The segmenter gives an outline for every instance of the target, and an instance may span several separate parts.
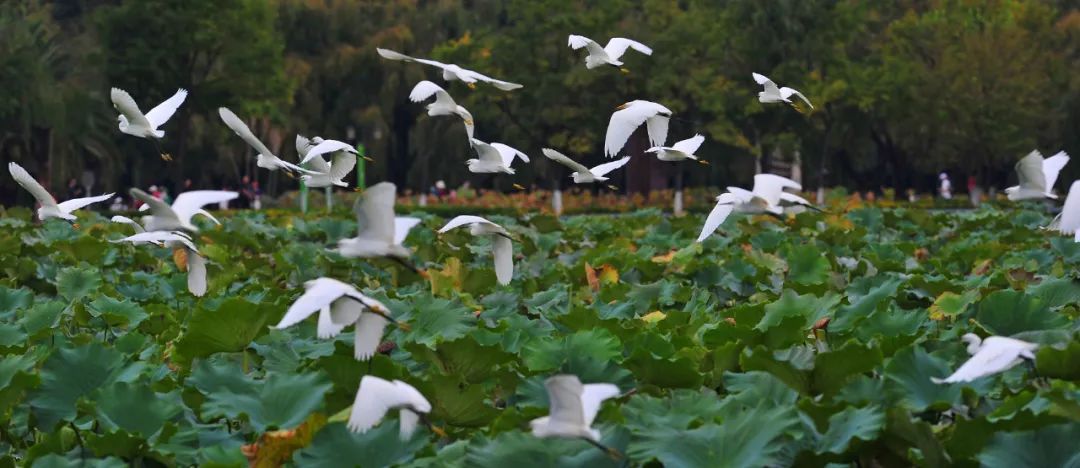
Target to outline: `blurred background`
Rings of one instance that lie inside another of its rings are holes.
[[[189,178],[192,188],[235,188],[244,175],[252,175],[272,197],[297,189],[298,181],[254,167],[254,153],[218,120],[217,106],[234,109],[279,156],[294,162],[296,133],[363,144],[372,161],[365,166],[368,183],[389,179],[403,188],[425,190],[439,179],[454,188],[468,180],[476,187],[510,190],[512,184],[548,189],[569,182],[566,171],[542,157],[540,147],[557,148],[589,165],[600,163],[607,120],[617,105],[636,99],[654,100],[674,110],[668,143],[702,133],[708,138],[698,154],[713,164],[662,164],[639,155],[615,180],[623,191],[644,192],[669,188],[682,170],[686,186],[747,185],[758,169],[799,177],[808,191],[822,185],[862,190],[933,191],[939,172],[947,172],[958,187],[974,175],[980,185],[1001,188],[1013,179],[1013,162],[1036,147],[1048,156],[1061,149],[1080,156],[1080,15],[1075,0],[661,0],[592,2],[557,0],[144,0],[123,2],[91,0],[5,0],[0,3],[0,160],[19,162],[62,198],[72,181],[94,193],[158,184],[177,192]],[[427,117],[423,105],[407,101],[411,87],[425,78],[442,85],[475,116],[477,139],[507,143],[534,158],[513,176],[474,175],[465,171],[470,149],[459,119]],[[166,126],[163,147],[175,160],[162,162],[150,141],[121,134],[107,93],[112,86],[128,90],[145,111],[184,87],[192,94]],[[582,34],[603,44],[612,36],[630,37],[654,48],[653,56],[626,53],[627,75],[612,67],[586,71],[584,54],[567,47],[567,34]],[[456,64],[525,86],[512,92],[445,82],[432,67],[379,59],[376,46]],[[803,91],[817,108],[808,113],[757,103],[752,71]],[[6,173],[0,176],[0,204],[31,203]],[[1063,182],[1080,177],[1080,164],[1066,166]],[[627,147],[632,155],[645,149],[643,138],[635,137]]]

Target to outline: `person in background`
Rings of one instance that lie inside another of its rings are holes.
[[[978,207],[980,205],[982,197],[982,192],[981,188],[977,185],[977,181],[975,175],[971,175],[968,177],[967,186],[968,192],[971,202],[974,207]]]
[[[75,178],[70,178],[67,185],[68,193],[68,199],[85,197],[86,193],[85,189],[79,184]]]
[[[180,193],[186,192],[194,190],[193,185],[193,181],[189,178],[185,179],[183,183],[179,192]]]
[[[161,190],[161,195],[159,198],[165,203],[171,205],[172,201],[173,201],[166,187],[163,185],[160,190]]]
[[[942,172],[939,176],[940,185],[939,186],[939,192],[941,197],[946,200],[950,200],[952,197],[951,189],[952,191],[951,183],[946,173]]]
[[[240,189],[240,195],[238,198],[238,204],[240,209],[249,209],[254,198],[254,194],[251,187],[251,180],[248,175],[244,175],[241,180]]]
[[[152,197],[158,199],[162,199],[162,193],[158,186],[156,185],[151,185],[149,188],[149,192]]]
[[[475,190],[471,186],[470,181],[466,181],[457,189],[457,196],[464,200],[469,200],[475,198],[477,194]]]
[[[114,212],[121,212],[126,210],[126,207],[124,203],[123,197],[119,196],[114,198],[109,206],[109,211]]]
[[[261,209],[261,197],[262,193],[257,181],[252,181],[250,190],[252,194],[252,208],[256,210]]]
[[[223,201],[218,204],[218,208],[221,210],[228,210],[229,208],[229,201],[227,200]],[[232,189],[231,187],[227,185],[223,185],[221,188],[222,191],[231,191]]]
[[[442,201],[449,195],[449,191],[447,190],[445,182],[442,180],[438,180],[435,184],[430,193],[440,201]]]

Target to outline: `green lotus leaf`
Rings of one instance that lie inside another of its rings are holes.
[[[823,453],[828,452],[840,454],[845,452],[855,439],[867,441],[876,439],[885,425],[885,415],[880,408],[872,407],[858,408],[854,407],[848,407],[843,410],[830,416],[827,430],[817,442],[816,453]]]
[[[933,384],[931,377],[943,378],[953,372],[947,363],[930,355],[918,346],[912,346],[898,351],[886,365],[885,376],[898,386],[900,401],[909,408],[916,411],[921,411],[930,407],[941,409],[946,409],[956,403],[960,396],[960,385]]]
[[[800,285],[819,285],[825,283],[831,270],[828,259],[821,254],[821,250],[813,245],[799,245],[788,248],[785,253],[785,259],[789,267],[788,280]]]
[[[34,355],[11,355],[0,357],[0,413],[6,414],[10,407],[21,401],[25,392],[38,384],[40,380],[35,370],[36,360]]]
[[[294,453],[293,462],[298,466],[318,468],[337,468],[343,464],[378,467],[395,465],[409,462],[426,442],[425,430],[421,428],[407,441],[400,441],[398,427],[394,419],[384,419],[381,424],[362,434],[351,433],[343,423],[332,423],[325,426],[317,433],[309,446]]]
[[[95,300],[88,305],[89,309],[93,315],[102,317],[110,326],[123,326],[133,328],[135,327],[149,316],[140,306],[128,300],[119,300],[109,297],[102,296]]]
[[[30,403],[41,429],[50,429],[61,420],[70,420],[76,416],[75,404],[78,399],[88,395],[96,389],[117,379],[123,369],[123,355],[114,349],[105,347],[99,343],[91,343],[85,346],[59,349],[46,360],[40,372],[41,385],[32,395]]]
[[[235,418],[245,414],[253,428],[260,433],[273,429],[293,429],[305,420],[310,414],[323,406],[324,396],[332,387],[323,375],[317,373],[295,374],[281,374],[275,373],[239,394],[228,390],[219,390],[208,394],[202,409],[203,417],[222,417]]]
[[[246,349],[254,339],[267,332],[267,325],[279,318],[283,311],[272,303],[253,303],[241,298],[231,298],[223,301],[214,309],[200,307],[195,310],[188,322],[188,328],[176,344],[176,361],[185,364],[195,358],[204,357],[220,352],[238,352]]]
[[[5,317],[13,313],[18,310],[27,308],[31,303],[33,299],[33,294],[30,290],[23,288],[9,288],[5,286],[0,286],[0,317]]]
[[[1003,432],[995,434],[988,444],[978,455],[978,459],[984,466],[1001,467],[1080,467],[1080,453],[1075,442],[1080,439],[1080,426],[1076,422],[1045,427],[1037,430],[1024,432]]]
[[[20,325],[26,330],[29,335],[33,336],[45,330],[49,330],[57,326],[61,317],[66,310],[67,304],[61,301],[52,300],[39,302],[28,308],[25,313],[19,320]]]
[[[1080,339],[1073,339],[1063,346],[1042,346],[1036,353],[1036,368],[1039,375],[1073,381],[1080,380]]]
[[[178,392],[162,393],[155,392],[147,385],[131,384],[124,382],[117,382],[109,386],[100,388],[93,397],[98,420],[107,429],[120,429],[129,433],[141,435],[144,439],[149,438],[158,432],[167,421],[180,414],[183,408]]]
[[[472,311],[459,302],[433,297],[426,293],[419,293],[399,300],[391,300],[386,302],[396,319],[408,323],[410,330],[399,332],[404,342],[419,344],[433,349],[438,343],[455,340],[464,336],[475,327],[477,321]]]
[[[55,454],[51,454],[35,459],[31,468],[124,468],[129,466],[124,460],[114,457],[110,457],[95,459],[88,459],[77,454],[66,456]]]
[[[1050,310],[1049,304],[1035,296],[1018,291],[1010,290],[999,290],[990,294],[978,303],[978,311],[975,319],[995,335],[1010,336],[1024,331],[1046,330],[1064,327],[1069,322],[1065,317]]]
[[[711,390],[697,390],[677,389],[662,397],[639,394],[632,396],[622,407],[622,412],[626,420],[626,426],[636,433],[650,432],[658,428],[667,428],[678,431],[686,429],[696,422],[709,423],[720,415],[723,407],[715,392]]]
[[[815,359],[812,374],[812,386],[814,390],[826,395],[834,394],[844,387],[854,375],[870,372],[881,364],[883,358],[881,350],[874,344],[864,345],[853,340],[836,349],[818,354]]]
[[[657,427],[648,432],[638,435],[628,448],[628,455],[635,463],[645,463],[656,460],[665,466],[692,467],[716,467],[719,460],[725,466],[740,467],[767,466],[779,463],[778,456],[785,446],[784,439],[788,429],[797,424],[798,420],[791,408],[778,408],[768,409],[754,408],[725,417],[722,424],[706,424],[692,430],[676,430],[664,427]]]
[[[101,277],[100,272],[93,268],[80,266],[81,267],[71,267],[61,270],[56,277],[56,285],[58,294],[71,301],[80,299],[96,291],[101,285]]]

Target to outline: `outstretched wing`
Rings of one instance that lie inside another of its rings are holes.
[[[70,213],[91,204],[111,199],[116,194],[114,193],[103,194],[103,195],[79,198],[64,201],[57,205],[60,210],[65,213]]]
[[[571,159],[567,156],[555,150],[543,147],[542,152],[546,157],[559,163],[569,168],[575,172],[585,175],[590,174],[590,169],[583,165]]]
[[[653,50],[649,47],[639,42],[630,39],[617,37],[610,39],[604,50],[612,60],[617,60],[625,53],[628,48],[632,48],[636,51],[646,55],[651,55]]]
[[[43,206],[58,206],[52,195],[31,176],[26,170],[16,163],[10,162],[8,167],[9,171],[16,182],[25,189],[30,192],[33,197]]]
[[[207,280],[206,259],[193,250],[187,250],[187,283],[189,292],[198,298],[206,294],[207,288]]]
[[[779,95],[780,91],[776,84],[772,80],[765,76],[757,73],[752,73],[753,80],[764,87],[763,88],[764,93]]]
[[[509,167],[509,162],[505,161],[500,153],[493,145],[474,138],[470,138],[471,145],[477,153],[480,160],[489,163],[500,164]]]
[[[112,217],[111,216],[110,221],[116,223],[132,225],[136,233],[141,233],[145,232],[145,228],[143,226],[132,219],[124,216],[116,215]]]
[[[661,115],[657,115],[646,119],[647,131],[651,146],[662,146],[666,141],[669,125],[669,117]]]
[[[170,119],[175,113],[179,107],[185,100],[188,94],[186,89],[180,88],[173,96],[158,105],[145,114],[146,119],[151,123],[152,128],[156,128]]]
[[[1060,172],[1070,159],[1069,155],[1063,151],[1061,151],[1043,161],[1043,170],[1046,184],[1045,191],[1048,192],[1052,191]]]
[[[342,151],[334,152],[329,173],[331,181],[337,181],[341,180],[345,177],[356,167],[357,161],[357,156],[355,152]]]
[[[804,102],[812,109],[814,108],[810,101],[799,91],[789,87],[784,87],[779,90],[782,98],[787,99],[791,96],[794,95],[801,99]]]
[[[1043,158],[1041,154],[1038,150],[1034,150],[1016,163],[1014,167],[1018,177],[1020,188],[1035,190],[1041,192],[1045,192],[1047,188],[1045,177]]]
[[[791,188],[797,190],[802,190],[801,185],[790,179],[772,174],[757,174],[754,178],[754,185],[752,191],[754,195],[763,199],[771,206],[775,206],[779,203],[782,191],[786,188]]]
[[[527,163],[530,162],[529,157],[524,153],[512,147],[501,143],[491,143],[490,146],[497,150],[505,166],[510,167],[515,157],[519,158]]]
[[[492,237],[492,245],[494,265],[497,281],[503,285],[509,285],[513,276],[513,246],[510,239],[501,235],[496,235]]]
[[[417,83],[411,91],[409,97],[412,102],[420,102],[430,98],[433,94],[436,98],[435,105],[442,106],[449,106],[453,107],[457,105],[450,95],[441,87],[430,81],[425,80]]]
[[[389,243],[393,241],[395,237],[394,207],[396,195],[396,186],[389,182],[381,182],[365,190],[357,199],[354,206],[354,211],[357,217],[359,233],[358,237],[378,240]]]
[[[381,315],[369,312],[365,312],[356,320],[354,330],[354,357],[358,360],[366,360],[372,357],[378,349],[385,327],[388,323],[387,319]]]
[[[238,192],[228,191],[206,190],[184,192],[177,196],[171,207],[172,210],[178,218],[185,222],[189,222],[194,215],[200,213],[203,207],[207,205],[220,203],[232,200],[238,197]]]
[[[500,80],[491,77],[475,71],[461,68],[459,74],[463,74],[475,81],[481,81],[492,85],[501,90],[508,91],[524,87],[523,85],[516,83]]]
[[[1007,370],[1018,362],[1021,348],[988,346],[984,343],[982,347],[966,362],[951,375],[944,379],[931,379],[936,383],[951,383],[966,382]]]
[[[111,100],[114,106],[127,120],[132,125],[139,125],[154,128],[152,124],[142,112],[130,94],[125,91],[118,88],[112,88],[110,94]]]
[[[482,217],[469,215],[459,215],[449,221],[448,223],[438,230],[438,233],[444,233],[448,231],[465,225],[476,224],[486,224],[498,226],[498,225]]]
[[[315,312],[329,306],[334,301],[340,298],[354,288],[342,282],[328,278],[319,278],[305,283],[306,290],[289,308],[284,316],[274,328],[283,329],[289,327],[305,319]]]
[[[393,242],[396,246],[402,244],[407,237],[410,230],[422,221],[420,218],[410,217],[396,217],[394,220],[394,233]]]
[[[594,177],[602,177],[610,172],[619,168],[627,164],[630,159],[629,155],[618,160],[602,164],[594,167],[589,170]]]
[[[583,47],[587,48],[589,55],[602,56],[607,54],[607,51],[596,42],[584,36],[578,35],[569,35],[568,40],[568,44],[572,49],[576,50]]]
[[[154,217],[167,218],[175,221],[179,223],[180,219],[176,212],[170,206],[160,199],[154,197],[138,188],[133,188],[128,191],[132,197],[143,202],[148,208]]]
[[[687,154],[694,154],[699,149],[705,138],[705,137],[699,134],[697,134],[692,137],[675,143],[672,148],[677,151],[680,151]]]
[[[546,379],[545,386],[549,397],[550,411],[549,421],[554,424],[565,425],[571,427],[579,427],[585,425],[585,417],[582,400],[583,386],[576,375],[557,375]]]
[[[618,387],[612,384],[603,383],[597,384],[589,384],[583,385],[583,389],[581,397],[584,416],[586,425],[590,426],[599,411],[603,401],[620,395],[620,391]]]
[[[327,154],[335,153],[340,151],[354,153],[358,151],[352,146],[347,143],[336,140],[325,140],[310,148],[305,156],[301,161],[301,164],[308,162],[312,159]]]
[[[1073,182],[1066,198],[1060,214],[1056,221],[1056,229],[1060,232],[1064,234],[1074,235],[1075,233],[1080,232],[1080,180]]]
[[[647,101],[636,100],[625,104],[611,115],[605,138],[605,154],[610,157],[615,156],[623,147],[633,132],[649,119],[649,135],[654,146],[663,143],[655,141],[666,137],[667,129],[667,119],[651,119],[661,113],[670,114],[670,110],[659,104]]]
[[[398,390],[394,383],[371,375],[365,375],[362,379],[355,398],[347,425],[349,430],[362,433],[372,428],[381,421],[389,409],[401,406],[404,402],[403,396]]]
[[[273,156],[277,157],[254,135],[250,129],[237,115],[227,108],[221,107],[219,110],[219,115],[224,123],[246,142],[250,146],[255,149],[258,153],[268,157]]]
[[[718,202],[710,212],[706,219],[701,231],[696,242],[701,242],[710,236],[724,222],[734,209],[734,204],[728,203]]]
[[[419,63],[445,69],[446,64],[434,60],[417,58],[405,55],[398,52],[387,49],[377,48],[377,52],[381,57],[392,60]]]

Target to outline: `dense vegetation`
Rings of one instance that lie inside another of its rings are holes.
[[[271,466],[287,460],[299,466],[621,466],[658,462],[681,467],[854,464],[861,466],[1074,466],[1080,458],[1080,328],[1079,243],[1032,229],[1049,221],[1043,212],[1028,208],[950,213],[868,207],[854,202],[784,220],[739,218],[702,244],[693,243],[701,216],[665,217],[652,210],[617,216],[495,218],[515,236],[516,272],[511,286],[495,286],[488,243],[461,231],[435,236],[443,220],[427,214],[405,242],[432,277],[428,281],[390,261],[349,261],[329,253],[324,246],[354,231],[356,222],[345,217],[303,218],[289,212],[238,212],[196,236],[210,262],[210,291],[200,300],[189,295],[169,249],[109,243],[127,231],[92,213],[76,231],[64,222],[33,223],[27,209],[10,210],[0,221],[0,436],[0,465],[32,461],[35,466],[69,466],[95,459],[93,466],[159,465],[247,466]],[[333,340],[316,340],[314,319],[283,331],[271,329],[308,280],[323,275],[347,281],[385,302],[411,329],[389,331],[377,357],[363,364],[353,358],[351,331]],[[584,382],[613,382],[628,395],[605,403],[597,422],[605,443],[627,454],[620,463],[580,440],[536,439],[527,433],[527,421],[547,411],[542,379],[559,372],[577,373]],[[363,436],[349,433],[341,421],[364,374],[406,380],[426,395],[434,407],[430,419],[450,434],[442,439],[423,429],[406,441],[399,441],[394,416]],[[1032,371],[1024,366],[970,384],[934,385],[968,357],[958,336],[968,332],[1013,336],[1042,344]]]
[[[215,109],[223,104],[254,120],[253,128],[289,158],[295,132],[362,141],[376,161],[367,171],[371,181],[386,180],[417,189],[444,178],[454,187],[463,180],[467,143],[454,121],[422,117],[422,107],[405,99],[411,86],[435,72],[422,66],[381,61],[373,50],[377,46],[458,63],[526,86],[511,93],[452,84],[449,91],[477,117],[478,138],[508,143],[535,155],[542,146],[558,147],[597,163],[607,117],[617,104],[640,98],[664,103],[675,111],[673,140],[701,131],[709,138],[701,153],[716,164],[687,172],[687,184],[720,186],[748,181],[756,159],[801,160],[807,188],[825,184],[877,190],[883,187],[928,189],[937,171],[951,170],[959,187],[967,174],[978,174],[982,185],[1004,187],[1013,161],[1031,149],[1080,151],[1080,12],[1066,0],[841,0],[606,1],[601,3],[560,0],[459,1],[145,0],[135,2],[13,0],[0,6],[0,160],[16,161],[58,188],[87,168],[97,173],[96,192],[166,182],[174,187],[188,177],[201,187],[218,188],[254,171],[250,151],[217,120]],[[159,160],[148,142],[120,135],[108,96],[111,85],[126,89],[141,102],[157,102],[184,86],[193,93],[167,128],[166,147],[178,160],[169,166]],[[627,55],[628,76],[612,69],[584,70],[582,54],[565,46],[570,32],[601,40],[622,35],[644,41],[657,51],[652,57]],[[802,89],[818,107],[808,115],[756,103],[752,70]],[[565,172],[539,157],[516,177],[493,181],[505,190],[514,182],[548,187]],[[297,184],[276,174],[258,173],[265,188],[276,194]],[[642,160],[632,162],[628,174],[676,169]],[[0,199],[8,203],[17,196],[10,179],[0,177]],[[1076,165],[1066,169],[1065,180],[1076,178]]]

